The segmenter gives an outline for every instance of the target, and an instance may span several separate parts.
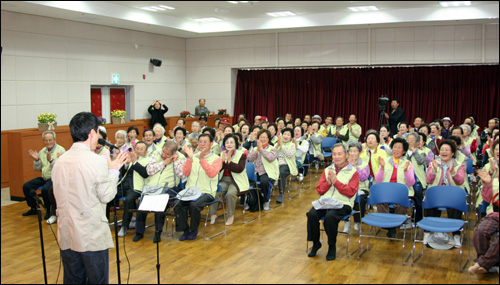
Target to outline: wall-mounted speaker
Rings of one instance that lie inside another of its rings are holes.
[[[150,63],[154,65],[155,66],[160,67],[162,63],[162,60],[156,59],[150,59]]]

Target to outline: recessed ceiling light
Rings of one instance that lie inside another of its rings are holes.
[[[440,2],[441,6],[446,7],[454,7],[465,6],[469,6],[471,5],[471,1],[453,1],[451,2]]]
[[[354,7],[349,7],[347,8],[354,12],[365,11],[375,11],[379,10],[378,7],[374,6],[358,6]]]
[[[233,4],[238,4],[238,1],[226,1]]]
[[[165,5],[158,5],[159,7],[171,10],[173,10],[177,8]]]
[[[192,19],[200,22],[214,22],[221,21],[223,20],[215,17],[208,17],[206,18],[200,18]]]
[[[165,11],[167,9],[172,10],[176,8],[170,6],[164,5],[159,5],[157,6],[148,6],[142,7],[140,8],[145,10],[152,11]]]
[[[141,7],[141,9],[151,11],[157,11],[157,10],[150,7]]]
[[[296,14],[290,11],[283,11],[279,12],[272,12],[266,13],[267,15],[275,17],[280,17],[291,16],[295,16]]]

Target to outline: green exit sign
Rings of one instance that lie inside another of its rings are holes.
[[[112,84],[119,84],[120,77],[119,74],[112,74]]]

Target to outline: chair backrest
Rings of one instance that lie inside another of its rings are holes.
[[[331,152],[333,145],[335,145],[337,141],[337,139],[333,137],[324,137],[321,144],[321,148],[326,152]]]
[[[471,158],[470,157],[467,161],[467,166],[466,170],[467,174],[473,174],[474,172],[473,162]]]
[[[408,195],[409,191],[407,186],[403,184],[390,182],[381,182],[373,185],[370,190],[370,194],[367,201],[368,205],[383,204],[396,204],[400,205],[404,207],[410,207],[410,203]]]
[[[469,207],[466,201],[467,196],[465,190],[459,187],[455,186],[445,185],[435,186],[431,187],[426,190],[425,197],[422,204],[423,209],[438,208],[451,208],[460,211],[465,212],[469,212]]]
[[[247,175],[250,181],[255,182],[257,181],[257,176],[255,172],[255,166],[254,164],[250,162],[246,162],[246,167]]]

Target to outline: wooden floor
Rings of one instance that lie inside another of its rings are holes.
[[[203,224],[201,224],[199,237],[193,241],[178,242],[179,233],[175,238],[165,236],[165,230],[160,245],[161,283],[362,283],[402,283],[406,284],[421,283],[485,283],[498,284],[498,274],[489,274],[478,276],[458,272],[459,250],[455,249],[445,251],[426,249],[423,257],[413,266],[401,264],[401,242],[371,239],[370,250],[357,260],[355,256],[349,258],[345,256],[346,236],[339,234],[337,245],[337,260],[325,261],[327,246],[322,247],[315,258],[306,257],[306,213],[311,207],[311,201],[317,200],[314,181],[311,189],[302,191],[301,195],[291,200],[285,200],[285,205],[263,213],[262,218],[243,225],[241,220],[242,208],[237,206],[235,223],[228,228],[227,236],[219,236],[209,241],[202,240]],[[28,210],[25,202],[1,207],[1,283],[44,283],[43,272],[37,216],[22,217],[21,213]],[[134,231],[130,230],[125,238],[120,238],[121,283],[157,283],[156,262],[156,245],[152,241],[155,229],[147,228],[144,239],[133,243]],[[60,264],[58,247],[49,226],[44,221],[42,226],[49,283],[56,283]],[[109,251],[109,282],[118,283],[115,248]],[[213,233],[223,227],[223,218],[218,218],[216,225],[207,225],[208,232]],[[351,252],[359,245],[356,231],[350,242]],[[313,173],[304,179],[308,186],[309,179],[315,180]],[[63,275],[62,269],[57,283],[62,283]],[[148,224],[153,221],[153,216],[149,215]],[[386,231],[382,230],[378,235],[384,236]],[[476,257],[472,246],[471,257]],[[124,247],[128,256],[128,262],[124,252]],[[342,222],[338,228],[344,228]],[[398,237],[403,234],[398,230]]]

